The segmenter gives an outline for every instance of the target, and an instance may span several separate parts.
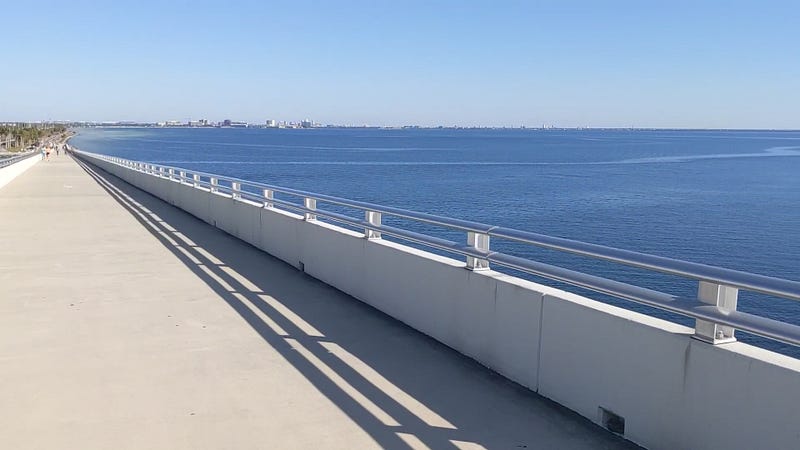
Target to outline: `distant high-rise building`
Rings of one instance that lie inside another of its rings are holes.
[[[226,119],[222,122],[222,126],[230,127],[232,122],[230,119]]]
[[[270,119],[265,121],[267,122],[265,123],[266,127],[273,128],[277,128],[278,126],[278,124],[276,120]]]
[[[301,120],[300,126],[303,128],[309,128],[313,127],[313,122],[307,119],[302,121]]]

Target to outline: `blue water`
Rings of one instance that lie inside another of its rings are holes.
[[[203,171],[477,221],[796,280],[800,280],[800,132],[763,131],[439,130],[318,129],[306,130],[238,129],[82,129],[71,143],[84,150]],[[492,248],[680,295],[693,295],[697,285],[685,280],[494,240]],[[739,308],[800,325],[800,303],[742,292]],[[800,358],[800,349],[738,333],[740,339]],[[598,299],[687,324],[691,321],[627,302],[591,295]],[[461,234],[422,226],[418,229],[453,239],[465,239]]]

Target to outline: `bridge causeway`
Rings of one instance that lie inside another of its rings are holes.
[[[0,191],[0,448],[138,448],[343,448],[465,448],[630,448],[635,447],[575,414],[511,382],[432,339],[243,242],[114,177],[63,155],[36,164]]]

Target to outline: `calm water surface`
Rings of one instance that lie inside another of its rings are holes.
[[[317,129],[309,130],[237,129],[171,129],[82,129],[71,143],[88,151],[192,169],[510,227],[785,278],[800,280],[800,132],[636,131],[438,130]],[[680,295],[693,295],[696,285],[685,280],[493,240],[492,248]],[[739,308],[800,325],[800,303],[743,292]],[[595,298],[687,324],[692,322],[641,306],[592,294]],[[800,349],[739,334],[740,339],[800,357]],[[419,230],[454,239],[465,239],[460,234],[418,226]]]

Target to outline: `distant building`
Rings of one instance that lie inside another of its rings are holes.
[[[221,124],[221,126],[226,127],[230,127],[232,122],[230,119],[225,119]]]
[[[313,121],[307,119],[302,121],[301,120],[300,126],[303,128],[312,128],[314,125]]]
[[[278,124],[276,120],[270,119],[268,120],[266,120],[265,125],[269,128],[277,128],[278,126]]]
[[[209,126],[209,124],[208,120],[204,119],[200,119],[200,120],[193,121],[189,121],[189,123],[188,123],[190,127],[204,127]]]

